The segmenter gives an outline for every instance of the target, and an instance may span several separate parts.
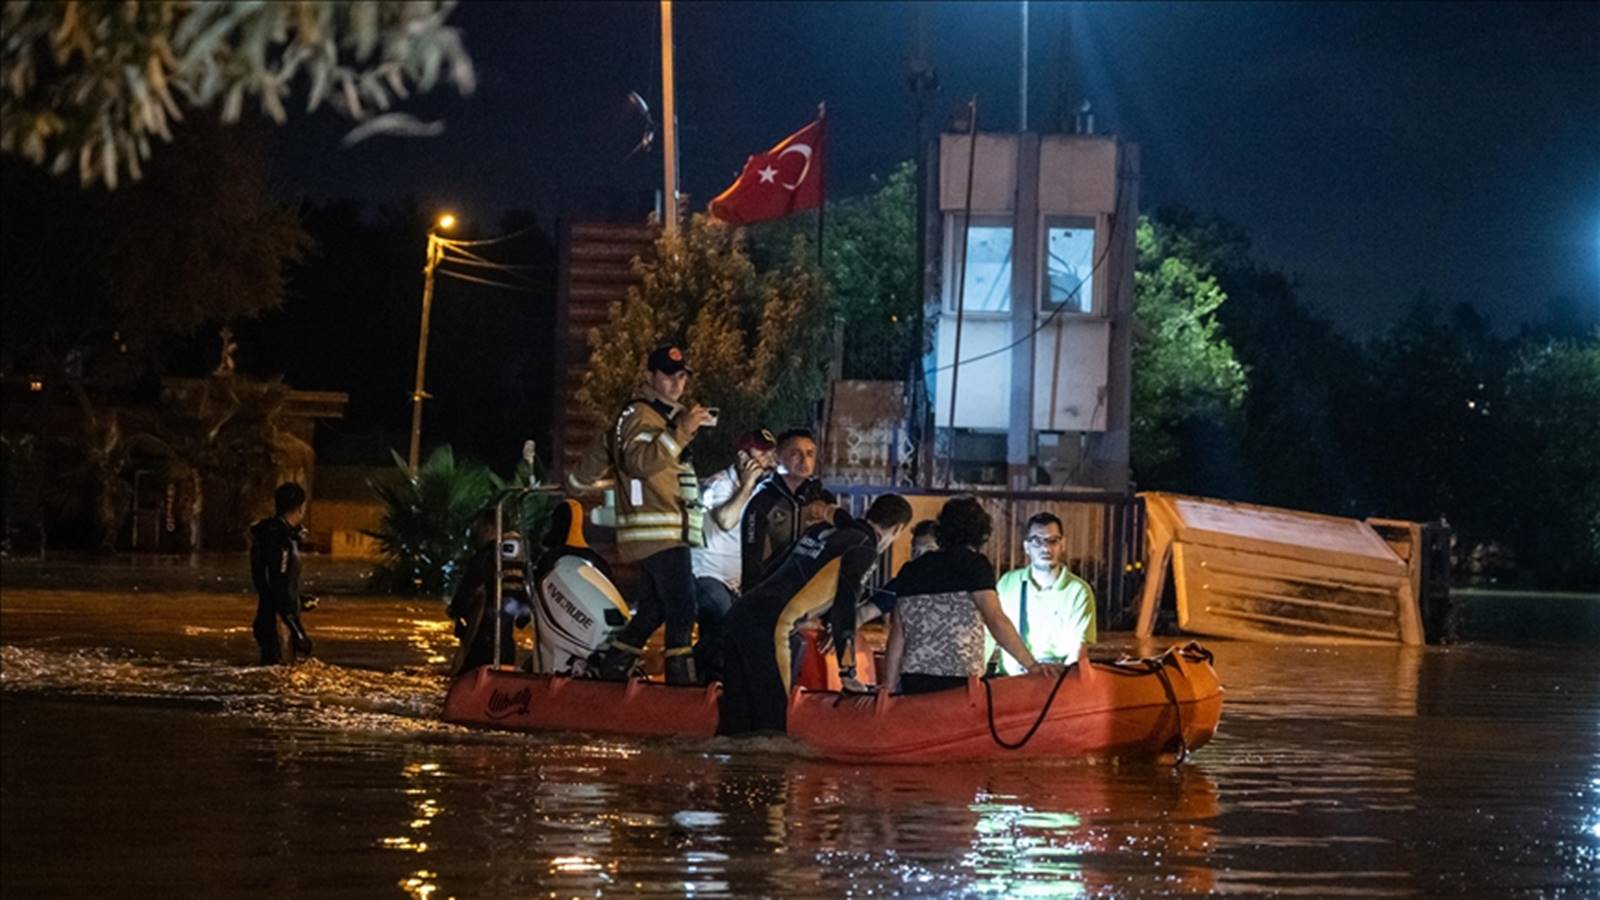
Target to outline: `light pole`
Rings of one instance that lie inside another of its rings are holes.
[[[454,215],[445,212],[428,232],[427,257],[423,271],[425,278],[421,312],[420,329],[414,390],[412,394],[412,418],[409,444],[408,465],[413,474],[417,471],[420,459],[420,443],[422,419],[422,403],[427,396],[424,389],[426,362],[435,270],[442,258],[447,241],[438,235],[438,230],[449,230],[456,222]]]

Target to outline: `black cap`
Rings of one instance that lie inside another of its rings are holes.
[[[647,370],[659,372],[669,375],[673,375],[679,372],[694,372],[688,365],[687,360],[682,350],[675,345],[664,345],[656,349],[649,354],[646,365]]]

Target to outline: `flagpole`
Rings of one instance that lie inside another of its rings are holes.
[[[842,377],[842,330],[840,320],[836,317],[832,324],[826,389],[822,404],[822,421],[819,429],[824,460],[832,470],[839,462],[830,442],[836,382]],[[824,236],[828,158],[830,151],[826,142],[826,103],[818,103],[818,138],[813,153],[823,159],[819,174],[819,198],[817,222],[817,264],[819,276],[825,286],[827,277],[824,261]]]
[[[664,204],[663,229],[669,236],[677,233],[679,221],[678,206],[678,150],[677,146],[671,0],[661,0],[660,6],[661,26],[661,51],[663,107]]]
[[[819,175],[820,184],[817,226],[817,263],[819,270],[823,270],[824,266],[823,250],[825,213],[827,199],[826,188],[827,184],[826,177],[828,166],[828,157],[832,153],[826,142],[826,102],[818,103],[818,118],[819,128],[818,143],[823,163]]]

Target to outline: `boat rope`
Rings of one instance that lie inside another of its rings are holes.
[[[991,680],[987,678],[983,679],[987,703],[987,719],[989,731],[994,742],[1003,749],[1017,750],[1027,745],[1041,727],[1049,712],[1064,681],[1073,666],[1065,666],[1061,671],[1034,723],[1023,737],[1015,743],[1007,742],[998,733],[995,722]]]
[[[1101,663],[1102,671],[1123,676],[1141,676],[1152,673],[1161,683],[1167,701],[1173,705],[1173,713],[1178,719],[1178,758],[1172,765],[1181,765],[1189,760],[1189,739],[1184,733],[1184,707],[1178,699],[1178,690],[1173,690],[1173,682],[1166,672],[1166,662],[1175,653],[1196,663],[1210,663],[1213,654],[1196,642],[1192,641],[1182,647],[1174,647],[1158,657],[1147,657],[1140,660],[1118,660]],[[984,679],[984,691],[989,699],[989,736],[1004,749],[1022,749],[1044,723],[1063,681],[1065,681],[1070,667],[1062,671],[1038,715],[1033,727],[1015,743],[1006,742],[995,729],[995,699],[988,679]]]
[[[1180,765],[1186,761],[1189,755],[1183,720],[1182,708],[1166,670],[1166,656],[1144,660],[1150,671],[1156,674],[1175,713],[1179,751],[1174,766]]]

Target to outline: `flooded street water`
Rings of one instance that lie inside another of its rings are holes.
[[[664,742],[484,733],[437,722],[453,640],[436,602],[333,596],[307,618],[318,659],[287,671],[253,667],[252,597],[166,582],[159,589],[7,587],[0,594],[0,812],[5,896],[581,896],[604,892],[757,896],[1290,894],[1595,896],[1600,890],[1600,662],[1586,644],[1331,649],[1208,641],[1227,692],[1218,737],[1182,767],[1102,762],[934,767],[848,767],[811,760],[787,740]]]

